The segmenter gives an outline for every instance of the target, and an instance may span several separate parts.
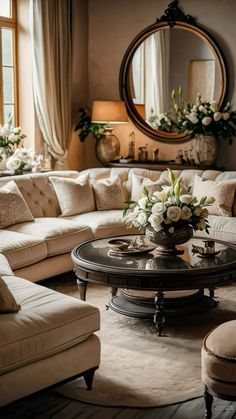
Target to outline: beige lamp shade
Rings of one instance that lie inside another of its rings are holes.
[[[92,122],[97,123],[127,123],[128,121],[128,115],[126,111],[125,104],[123,101],[103,101],[95,100],[94,102],[93,100],[92,110],[92,114],[91,118]]]

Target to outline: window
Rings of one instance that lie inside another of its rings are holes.
[[[16,17],[16,0],[0,0],[0,125],[8,121],[11,115],[14,125],[17,125],[18,121],[17,103],[16,62],[16,24],[17,26]]]

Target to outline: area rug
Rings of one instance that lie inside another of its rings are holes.
[[[151,320],[138,319],[125,316],[116,313],[110,309],[106,311],[106,305],[110,296],[108,288],[94,285],[88,287],[87,302],[99,307],[101,312],[101,330],[98,334],[101,340],[102,356],[100,368],[96,371],[92,390],[88,392],[83,379],[79,379],[57,388],[57,392],[66,397],[84,402],[106,406],[143,407],[161,406],[184,401],[201,396],[203,392],[203,387],[201,381],[201,363],[200,356],[203,337],[218,324],[236,318],[236,286],[225,287],[215,291],[219,301],[218,307],[204,313],[169,319],[163,336],[158,337],[154,326]],[[77,286],[70,281],[65,283],[59,282],[49,286],[61,292],[74,296],[79,297]]]

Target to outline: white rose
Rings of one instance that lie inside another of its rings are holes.
[[[194,124],[196,124],[198,121],[197,114],[195,112],[191,112],[188,117],[189,120]]]
[[[139,204],[140,208],[145,209],[147,207],[148,199],[147,197],[145,197],[141,198],[138,202],[138,206]]]
[[[192,202],[193,196],[188,194],[184,194],[179,197],[179,198],[181,202],[187,205],[188,205]]]
[[[170,206],[167,210],[167,218],[172,221],[175,222],[179,221],[181,214],[181,208],[176,206]]]
[[[162,214],[164,211],[165,207],[163,203],[158,202],[154,204],[152,208],[152,213],[158,215],[158,214]]]
[[[13,156],[12,156],[7,160],[6,165],[7,169],[13,171],[17,170],[20,166],[21,164],[21,160]]]
[[[230,117],[230,113],[228,112],[224,112],[222,113],[222,117],[224,120],[228,120]]]
[[[221,112],[215,112],[213,115],[214,122],[215,120],[216,122],[220,120],[222,115]]]
[[[219,107],[217,102],[216,101],[212,101],[210,107],[210,108],[212,111],[213,112],[217,112],[218,111],[218,107]]]
[[[148,220],[155,231],[157,232],[163,229],[162,225],[161,227],[162,220],[163,222],[163,217],[160,215],[155,214],[151,214],[148,219]]]
[[[192,215],[192,213],[189,207],[185,206],[182,208],[181,215],[181,219],[186,220],[188,220]]]
[[[13,133],[16,134],[20,134],[22,130],[21,127],[16,127],[14,128],[13,129]]]
[[[207,109],[202,105],[199,106],[199,111],[204,113],[207,114]]]
[[[144,212],[146,211],[139,211],[137,218],[137,223],[138,221],[139,225],[143,225],[147,222],[147,218],[148,218],[146,213]]]
[[[18,136],[13,133],[11,133],[8,138],[11,143],[14,143],[18,138]]]
[[[202,120],[202,124],[205,126],[207,126],[211,124],[212,120],[212,118],[208,116],[209,117],[204,117]]]

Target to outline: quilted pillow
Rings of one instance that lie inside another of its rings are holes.
[[[52,183],[56,193],[60,207],[62,216],[68,216],[94,211],[95,209],[95,205],[92,187],[90,183],[89,175],[87,174],[83,176],[79,176],[75,179],[64,178],[60,177],[50,177],[50,180]]]
[[[30,221],[34,221],[34,218],[24,198],[19,189],[14,181],[11,181],[6,184],[0,188],[0,228],[4,228],[18,223]]]
[[[121,209],[125,208],[125,200],[120,179],[118,175],[109,178],[97,180],[93,180],[92,184],[93,186],[94,193],[97,210]]]
[[[193,189],[193,195],[200,199],[204,196],[208,197],[213,196],[215,199],[215,203],[207,208],[210,215],[232,216],[232,208],[234,201],[236,186],[236,179],[225,180],[218,183],[212,180],[204,180],[200,177],[196,175],[194,180]]]
[[[5,313],[16,312],[20,310],[21,306],[18,304],[17,303],[15,299],[4,280],[0,277],[0,313]]]

